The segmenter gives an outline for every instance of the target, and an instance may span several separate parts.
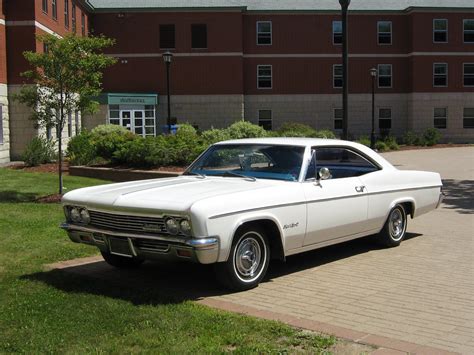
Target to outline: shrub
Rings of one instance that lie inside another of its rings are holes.
[[[331,130],[325,129],[321,130],[315,132],[317,133],[312,137],[318,138],[331,139],[336,139],[336,137],[334,133]]]
[[[138,136],[121,126],[109,124],[104,125],[100,125],[94,128],[91,132],[91,141],[96,151],[97,156],[101,157],[107,160],[114,160],[114,152],[118,151],[128,142],[138,138]]]
[[[368,147],[370,147],[370,145],[371,141],[369,137],[365,136],[361,136],[356,142],[364,145]]]
[[[247,121],[237,121],[227,128],[226,131],[230,138],[233,139],[251,138],[266,137],[266,131],[261,127],[257,125],[251,123]]]
[[[49,140],[43,137],[34,137],[27,146],[22,158],[27,166],[37,166],[41,164],[48,163],[54,161],[56,154],[55,145],[53,140]]]
[[[279,135],[282,137],[314,137],[317,133],[317,131],[311,127],[307,125],[299,123],[287,122],[282,125],[278,131]]]
[[[402,139],[404,144],[411,145],[419,146],[423,146],[427,145],[426,139],[423,135],[417,134],[411,131],[407,131],[404,135]]]
[[[384,142],[389,150],[399,150],[399,146],[397,142],[395,137],[393,136],[387,136],[384,140]]]
[[[97,158],[96,150],[91,140],[91,133],[85,130],[84,129],[81,133],[75,136],[70,139],[68,144],[66,153],[69,159],[70,165],[88,165],[93,163]]]
[[[135,167],[142,167],[163,166],[172,164],[174,157],[174,151],[170,151],[167,141],[167,136],[161,135],[156,137],[138,138],[127,142],[118,150],[114,154],[114,161]]]
[[[204,144],[208,146],[209,145],[222,141],[229,140],[230,136],[227,130],[223,129],[214,129],[215,128],[208,130],[204,131],[201,135],[201,139],[202,139]]]
[[[375,144],[375,149],[380,152],[383,152],[388,150],[388,148],[385,142],[383,141],[377,141]]]
[[[429,128],[424,132],[423,137],[426,144],[426,145],[431,146],[435,145],[440,141],[441,137],[441,133],[435,128]]]
[[[192,162],[206,147],[202,140],[198,135],[195,129],[191,125],[185,124],[180,126],[175,136],[174,135],[166,136],[168,145],[173,157],[173,164],[181,166],[186,165]]]

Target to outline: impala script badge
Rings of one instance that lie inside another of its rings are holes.
[[[283,226],[283,229],[286,229],[298,227],[299,223],[300,222],[296,222],[296,223],[287,224]]]
[[[162,227],[160,225],[156,224],[144,224],[142,228],[144,231],[153,232],[160,232],[162,231]]]

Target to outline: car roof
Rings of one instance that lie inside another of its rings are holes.
[[[259,144],[282,145],[308,147],[341,146],[354,148],[374,161],[383,169],[394,169],[396,168],[376,152],[364,145],[355,142],[335,139],[313,138],[287,137],[272,137],[270,138],[252,138],[229,140],[216,143],[217,145],[226,144]]]

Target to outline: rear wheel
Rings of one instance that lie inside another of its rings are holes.
[[[215,264],[216,275],[219,282],[228,288],[237,291],[247,290],[256,287],[264,277],[268,268],[270,257],[270,250],[268,240],[264,232],[260,227],[245,227],[238,231],[234,238],[229,258],[226,262]]]
[[[110,265],[119,268],[134,268],[140,266],[144,261],[143,259],[135,257],[128,257],[116,255],[106,252],[101,251],[101,253],[105,261]]]
[[[404,238],[406,233],[407,223],[407,217],[405,209],[401,204],[397,205],[391,210],[387,220],[382,230],[379,235],[379,240],[384,246],[391,247],[398,246]]]

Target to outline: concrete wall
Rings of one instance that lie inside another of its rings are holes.
[[[10,141],[9,118],[9,110],[7,92],[7,85],[3,84],[0,84],[0,104],[2,107],[2,111],[3,119],[2,123],[3,129],[3,143],[0,143],[0,163],[6,163],[10,161]]]

